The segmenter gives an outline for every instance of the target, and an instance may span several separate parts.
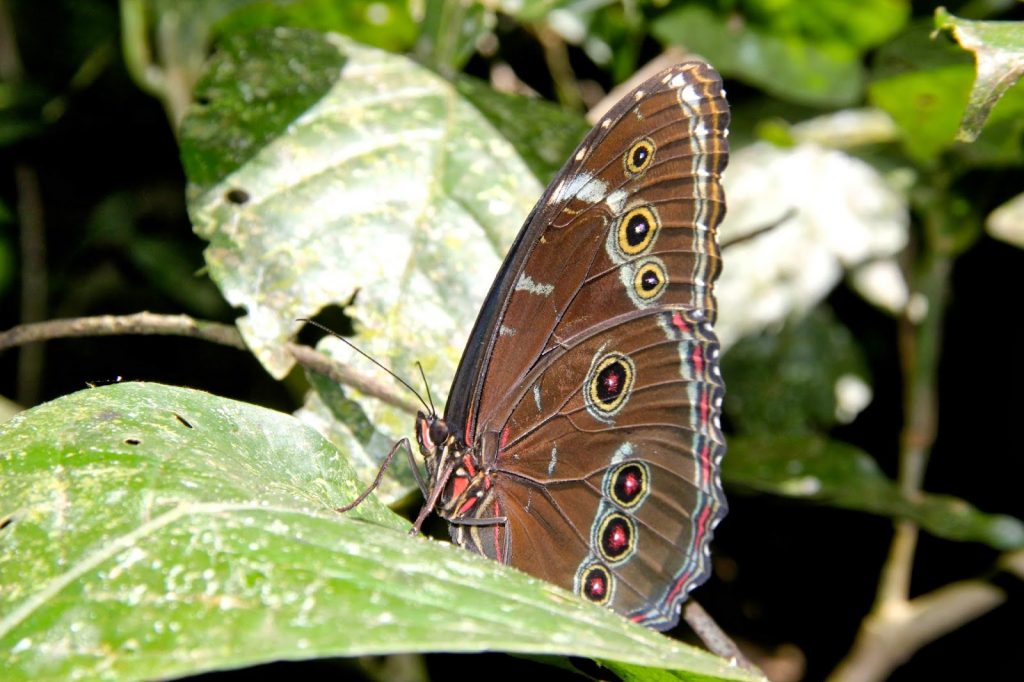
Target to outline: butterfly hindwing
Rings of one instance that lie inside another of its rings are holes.
[[[496,473],[492,477],[494,501],[508,519],[504,526],[453,525],[453,536],[462,544],[497,559],[508,546],[506,562],[649,624],[673,625],[678,616],[677,603],[707,575],[710,532],[726,512],[717,470],[725,448],[718,421],[724,387],[718,371],[718,345],[710,326],[683,307],[651,311],[635,311],[589,331],[553,355],[532,372],[498,441]],[[479,516],[491,515],[491,508],[480,508]]]

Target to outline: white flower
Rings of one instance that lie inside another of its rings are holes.
[[[747,334],[781,323],[792,314],[804,312],[825,297],[847,271],[862,263],[889,260],[907,244],[909,219],[906,202],[870,165],[846,153],[809,143],[783,149],[761,141],[733,153],[724,181],[729,210],[720,230],[721,242],[726,244],[778,221],[782,221],[763,234],[725,248],[723,274],[716,287],[720,314],[716,328],[725,347]],[[905,284],[890,277],[885,290],[871,299],[891,304],[905,299]]]

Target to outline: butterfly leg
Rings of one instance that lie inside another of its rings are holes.
[[[351,502],[335,509],[339,513],[345,513],[356,507],[364,501],[380,484],[385,472],[398,449],[404,446],[411,459],[412,453],[410,443],[407,438],[403,438],[395,444],[384,459],[374,481]]]
[[[429,496],[427,484],[423,477],[420,467],[410,447],[407,447],[406,450],[411,468],[413,472],[418,486],[424,498]]]
[[[465,517],[448,519],[450,523],[457,525],[472,526],[487,526],[498,525],[504,527],[503,555],[497,557],[498,561],[505,564],[509,563],[510,542],[511,534],[507,532],[507,517],[502,516],[500,517]]]
[[[429,496],[425,494],[426,500],[410,530],[410,535],[415,535],[419,534],[422,524],[430,513],[435,507],[439,498],[445,487],[449,478],[457,463],[456,459],[449,459],[441,472],[437,483],[431,488]]]

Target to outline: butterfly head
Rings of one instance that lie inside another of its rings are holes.
[[[435,414],[427,415],[420,411],[417,416],[417,439],[421,449],[428,449],[433,451],[442,446],[446,445],[451,436],[447,423],[441,418]]]
[[[427,414],[421,411],[417,414],[415,434],[420,453],[424,458],[428,471],[431,476],[435,475],[444,454],[454,443],[455,439],[445,420],[434,413]]]

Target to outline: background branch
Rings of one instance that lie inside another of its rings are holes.
[[[954,245],[948,238],[950,216],[956,215],[950,204],[950,189],[947,179],[939,173],[933,180],[935,189],[920,201],[923,233],[918,261],[909,276],[912,294],[899,326],[899,347],[904,379],[904,410],[906,421],[901,437],[898,483],[907,500],[919,499],[931,450],[938,434],[938,382],[942,332],[948,297]],[[854,647],[833,673],[831,680],[866,681],[883,679],[921,647],[998,605],[1006,598],[1000,589],[977,581],[956,583],[911,601],[910,592],[919,528],[912,520],[896,520],[889,554],[883,567],[874,606],[861,625]]]
[[[124,335],[168,335],[195,338],[243,350],[248,348],[236,327],[220,323],[198,320],[186,315],[166,315],[141,312],[130,315],[120,316],[109,315],[55,320],[21,325],[0,333],[0,350],[46,340],[76,337]],[[311,347],[289,342],[285,347],[302,367],[324,375],[336,382],[350,386],[381,401],[413,414],[417,413],[418,405],[409,401],[393,389],[356,370],[335,361]]]

